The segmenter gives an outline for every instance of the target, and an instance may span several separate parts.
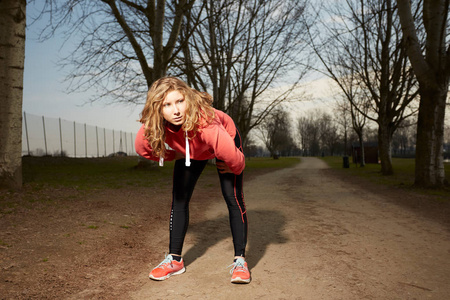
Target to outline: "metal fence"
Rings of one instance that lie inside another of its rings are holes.
[[[112,130],[90,125],[77,123],[74,121],[69,121],[58,118],[52,118],[24,113],[22,136],[22,155],[39,156],[48,156],[89,157],[102,157],[118,155],[136,155],[134,148],[134,137],[132,133]]]

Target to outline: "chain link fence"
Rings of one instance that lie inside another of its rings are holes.
[[[57,118],[42,117],[30,114],[24,112],[22,136],[22,155],[35,156],[56,156],[79,157],[98,157],[115,156],[136,155],[134,148],[134,136],[132,133],[107,129],[85,124],[82,124]]]

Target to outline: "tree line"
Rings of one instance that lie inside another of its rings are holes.
[[[2,106],[0,129],[1,185],[21,186],[20,161],[17,138],[20,134],[20,115],[15,110],[21,106],[22,96],[17,91],[23,75],[23,58],[12,56],[23,55],[26,5],[43,4],[34,19],[50,15],[48,25],[42,30],[40,38],[47,39],[62,31],[68,42],[78,37],[76,48],[60,63],[71,70],[67,78],[69,91],[95,89],[98,93],[93,101],[101,99],[129,103],[141,103],[150,85],[158,78],[169,75],[180,77],[197,89],[207,91],[214,95],[214,106],[230,114],[241,130],[245,143],[250,143],[249,132],[258,130],[265,139],[276,132],[275,139],[293,141],[292,137],[283,137],[284,129],[282,103],[301,100],[296,90],[309,71],[319,72],[333,80],[343,96],[342,108],[349,113],[352,132],[344,132],[344,140],[354,131],[361,145],[364,141],[366,121],[376,122],[382,174],[388,175],[394,172],[391,160],[394,133],[417,113],[416,169],[415,184],[422,186],[443,186],[445,177],[443,161],[445,109],[450,75],[449,23],[448,19],[449,1],[445,0],[368,0],[317,1],[303,0],[65,0],[25,1],[3,0],[0,4],[2,27],[0,50],[3,58],[2,78],[6,78]],[[264,143],[275,154],[276,142]],[[334,137],[329,135],[327,148],[331,150]],[[297,127],[310,127],[306,119]],[[321,127],[332,126],[325,121]],[[4,70],[14,70],[18,73],[10,73]]]
[[[304,111],[303,115],[292,120],[286,110],[280,109],[275,110],[271,116],[265,120],[249,144],[246,152],[252,156],[270,156],[276,158],[280,156],[353,156],[356,148],[360,149],[359,156],[355,156],[355,163],[361,166],[366,165],[363,148],[367,145],[378,145],[378,132],[375,121],[367,124],[362,128],[350,122],[351,117],[349,111],[345,111],[341,106],[334,109],[337,114],[331,114],[329,110],[315,109]],[[414,158],[416,151],[416,142],[417,122],[413,119],[402,122],[392,137],[392,157],[409,158]],[[445,159],[450,159],[450,125],[446,125],[445,130],[444,145]],[[360,132],[363,131],[362,144]],[[262,143],[264,147],[258,146]]]

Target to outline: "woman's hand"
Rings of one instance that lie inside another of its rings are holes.
[[[226,163],[222,161],[216,160],[216,164],[217,168],[221,174],[228,173],[233,173],[226,164]]]

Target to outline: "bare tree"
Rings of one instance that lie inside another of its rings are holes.
[[[179,36],[183,20],[194,4],[196,0],[159,0],[155,1],[128,0],[45,0],[44,13],[51,14],[50,22],[42,32],[41,39],[47,39],[54,35],[57,30],[63,30],[67,42],[72,42],[71,37],[82,37],[73,52],[60,63],[64,67],[70,67],[71,70],[67,78],[70,84],[69,92],[73,91],[96,90],[98,98],[107,97],[115,101],[131,103],[141,103],[146,92],[151,84],[157,79],[165,76],[179,51]]]
[[[0,80],[1,84],[0,95],[0,187],[4,187],[18,189],[22,187],[22,116],[23,78],[24,68],[25,48],[26,6],[26,0],[2,0],[0,3]]]
[[[426,0],[420,1],[398,0],[398,7],[403,33],[405,37],[410,60],[419,83],[420,100],[417,131],[415,185],[425,187],[438,187],[444,185],[445,177],[443,158],[444,126],[446,101],[448,93],[450,77],[450,64],[449,13],[449,0]],[[424,45],[419,38],[423,35],[427,37]],[[421,18],[416,17],[419,14]]]
[[[385,176],[393,173],[391,158],[391,144],[392,136],[401,121],[413,115],[415,111],[410,109],[410,105],[417,95],[414,76],[407,59],[405,44],[403,40],[396,8],[390,0],[346,0],[345,4],[329,5],[334,9],[328,10],[327,21],[323,23],[326,34],[321,47],[317,46],[312,38],[314,49],[325,68],[325,73],[337,83],[343,89],[341,81],[346,79],[350,71],[354,73],[356,84],[370,95],[372,109],[364,115],[378,124],[378,144],[381,161],[381,171]],[[365,113],[357,105],[351,105],[361,113]],[[347,97],[349,101],[356,98]]]
[[[291,127],[289,123],[288,113],[280,108],[277,108],[270,113],[264,120],[259,127],[260,138],[264,143],[270,154],[274,159],[278,159],[278,157],[283,148],[290,148],[293,143],[291,135]]]
[[[338,130],[337,125],[334,121],[332,116],[327,113],[323,113],[319,120],[320,136],[321,143],[322,149],[322,154],[324,155],[326,150],[328,150],[329,155],[333,156],[337,149],[338,148],[341,137]]]
[[[365,130],[367,118],[369,103],[366,96],[365,98],[363,93],[359,93],[359,95],[353,95],[351,102],[350,109],[352,124],[353,129],[356,134],[358,138],[361,154],[358,159],[361,167],[365,167],[365,151],[364,144]]]
[[[306,67],[302,67],[301,63],[305,56],[301,55],[305,47],[305,13],[307,0],[270,0],[266,1],[252,0],[223,0],[217,1],[203,0],[206,20],[197,29],[188,41],[178,62],[179,73],[185,75],[190,83],[199,89],[212,91],[215,107],[230,114],[240,129],[244,140],[252,128],[260,124],[271,111],[284,101],[292,99],[292,92],[306,71]],[[284,91],[268,92],[275,87],[289,83]],[[194,29],[187,19],[185,37]]]
[[[347,156],[348,154],[349,147],[348,143],[349,139],[349,130],[351,122],[350,108],[350,104],[351,105],[349,101],[348,102],[345,96],[340,99],[340,101],[337,102],[336,107],[337,114],[335,117],[335,121],[341,128],[342,135],[343,139],[343,152],[344,156]]]
[[[358,158],[361,167],[365,167],[364,131],[370,108],[371,107],[369,98],[364,90],[364,87],[359,80],[357,73],[354,68],[345,67],[343,68],[338,68],[337,72],[339,75],[339,81],[334,80],[338,85],[343,93],[345,98],[349,103],[349,105],[345,107],[348,111],[351,117],[351,121],[352,127],[358,138],[361,154]]]
[[[320,126],[317,115],[320,115],[320,111],[316,111],[311,113],[311,112],[307,113],[307,116],[300,117],[298,120],[298,132],[300,136],[301,146],[302,151],[304,156],[315,156],[319,155],[320,151]]]

